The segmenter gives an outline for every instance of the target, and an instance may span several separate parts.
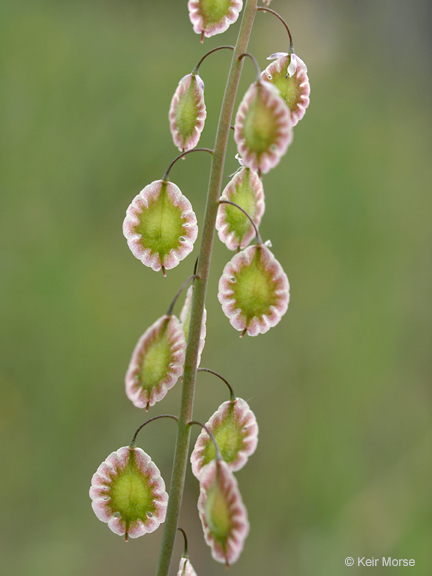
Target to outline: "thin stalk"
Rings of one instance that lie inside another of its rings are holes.
[[[199,277],[195,283],[184,371],[182,395],[175,452],[171,480],[168,506],[156,576],[168,576],[183,494],[185,476],[187,467],[190,436],[190,428],[188,424],[192,419],[198,353],[203,314],[213,245],[215,226],[218,208],[218,201],[222,185],[224,163],[231,121],[243,63],[238,57],[246,52],[257,7],[257,0],[246,0],[242,21],[232,59],[220,115],[212,161],[200,252],[197,273]]]

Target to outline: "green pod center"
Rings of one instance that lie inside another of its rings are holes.
[[[276,286],[273,277],[272,271],[267,270],[261,259],[261,249],[257,245],[253,260],[246,266],[242,266],[239,271],[234,273],[235,280],[231,285],[232,290],[237,309],[240,309],[248,322],[255,317],[259,317],[268,313],[271,306],[277,304],[278,298],[276,294]]]
[[[196,79],[195,75],[192,75],[190,86],[180,97],[175,110],[175,119],[177,128],[182,138],[184,143],[193,135],[198,120],[200,99],[199,98],[200,91],[196,86]]]
[[[228,464],[236,460],[238,453],[243,449],[243,442],[247,432],[242,430],[242,423],[236,417],[234,408],[235,404],[231,403],[227,414],[222,422],[221,422],[212,430],[221,453],[222,457]],[[203,453],[203,466],[209,463],[216,457],[214,444],[209,438]]]
[[[140,243],[144,248],[148,249],[153,253],[158,253],[162,262],[165,256],[169,254],[171,251],[180,247],[180,240],[185,232],[184,225],[185,221],[182,217],[182,209],[174,205],[168,194],[167,187],[168,182],[164,181],[161,185],[160,193],[158,197],[150,200],[148,206],[140,215],[140,222],[136,227],[137,233],[141,235]]]
[[[153,339],[149,344],[144,355],[139,376],[141,386],[150,392],[154,388],[158,386],[166,377],[170,370],[170,365],[172,358],[171,344],[169,340],[168,331],[168,318],[160,331],[156,333]]]
[[[148,517],[157,512],[154,503],[154,495],[148,479],[143,474],[136,464],[134,451],[130,449],[130,453],[128,465],[113,480],[110,492],[111,502],[111,507],[114,513],[119,514],[126,524],[127,528],[139,519],[145,521]]]
[[[287,68],[291,60],[289,59],[280,72],[272,73],[272,77],[271,79],[266,76],[266,80],[274,84],[278,89],[282,98],[289,107],[291,111],[295,110],[300,100],[301,90],[297,76],[295,74],[291,77],[287,76]]]
[[[262,154],[268,150],[271,146],[276,144],[278,136],[278,120],[272,108],[268,107],[262,96],[262,88],[258,84],[255,97],[248,108],[245,116],[243,128],[243,134],[245,141],[247,147],[259,157]]]
[[[199,5],[199,12],[203,20],[205,29],[208,25],[219,23],[218,22],[228,15],[229,10],[232,4],[231,0],[200,0]]]
[[[219,541],[224,548],[231,531],[231,516],[229,506],[225,495],[220,488],[217,481],[208,489],[206,502],[205,505],[205,513],[210,532],[217,541]]]
[[[248,213],[252,219],[255,217],[257,210],[256,196],[250,180],[250,170],[246,169],[245,175],[243,179],[236,188],[234,193],[230,197],[230,201],[236,203]],[[228,225],[229,232],[233,233],[240,244],[243,237],[249,230],[252,226],[250,220],[236,207],[226,204],[225,209],[225,219]]]

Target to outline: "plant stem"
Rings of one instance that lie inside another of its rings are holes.
[[[171,480],[168,506],[156,576],[168,576],[180,512],[187,466],[190,435],[190,428],[188,424],[192,419],[198,352],[204,307],[210,266],[218,204],[222,183],[224,164],[231,121],[243,63],[238,57],[246,52],[257,7],[257,0],[246,0],[243,16],[236,45],[234,51],[221,110],[213,153],[207,201],[197,273],[199,277],[195,282],[188,339],[184,369],[183,386],[175,452]]]

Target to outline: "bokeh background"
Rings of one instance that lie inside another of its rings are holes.
[[[308,65],[312,88],[310,109],[295,130],[295,141],[279,166],[264,177],[267,209],[260,230],[291,279],[291,305],[284,320],[264,336],[240,339],[221,311],[216,297],[218,277],[232,253],[216,241],[208,297],[208,336],[202,364],[221,372],[255,411],[261,428],[258,451],[237,475],[252,529],[239,562],[230,569],[230,575],[331,576],[360,573],[367,568],[345,567],[345,556],[414,558],[416,568],[374,568],[374,573],[430,575],[432,568],[431,222],[432,143],[430,3],[420,0],[274,0],[271,6],[289,21],[297,53]],[[177,83],[210,47],[235,42],[238,25],[201,46],[190,25],[185,1],[111,0],[2,0],[0,7],[0,274],[1,344],[0,391],[0,573],[6,576],[153,575],[162,530],[126,544],[93,516],[88,491],[92,474],[111,451],[128,444],[136,427],[147,417],[125,398],[123,379],[132,349],[141,333],[160,316],[183,280],[191,273],[198,249],[165,278],[142,266],[130,253],[120,230],[126,208],[141,188],[162,175],[175,154],[166,115]],[[196,511],[198,482],[188,473],[180,524],[188,531],[192,561],[199,575],[225,575],[225,568],[211,560]],[[202,65],[208,117],[200,145],[212,147],[230,56],[221,50]],[[202,222],[210,158],[196,154],[177,164],[170,175],[191,201]],[[169,420],[156,422],[141,433],[139,445],[151,454],[169,484],[176,427]],[[258,14],[250,47],[264,68],[268,54],[288,49],[283,25],[270,15]],[[205,373],[198,380],[195,417],[205,422],[228,394],[222,384]],[[177,385],[149,415],[178,411],[181,385]],[[231,141],[225,171],[226,177],[236,169],[235,147]],[[246,61],[240,93],[254,80],[254,68]],[[171,574],[175,574],[183,545],[178,539]]]

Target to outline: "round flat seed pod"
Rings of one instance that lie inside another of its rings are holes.
[[[188,5],[189,15],[193,28],[194,32],[202,36],[209,37],[222,33],[228,29],[228,27],[236,21],[243,6],[243,0],[189,0]]]
[[[146,453],[139,448],[122,447],[109,455],[107,459],[101,464],[93,476],[89,493],[92,500],[92,507],[98,519],[106,523],[114,533],[122,536],[135,538],[154,531],[165,519],[168,497],[163,480],[157,467]]]
[[[203,528],[205,541],[211,548],[212,556],[216,561],[224,563],[228,566],[236,562],[240,555],[249,531],[249,524],[247,516],[247,511],[244,505],[239,491],[237,482],[232,472],[223,460],[213,460],[205,469],[200,479],[200,493],[198,501],[198,509]]]
[[[204,83],[198,74],[188,74],[180,81],[172,99],[169,112],[170,128],[174,143],[179,149],[182,152],[192,149],[197,145],[204,127],[206,116],[206,109],[204,99]]]
[[[185,357],[186,342],[184,333],[179,321],[175,316],[164,315],[145,331],[139,340],[134,350],[125,378],[126,394],[133,404],[139,408],[148,408],[164,398],[168,391],[172,388],[183,373],[183,368]]]
[[[236,116],[234,137],[238,147],[238,151],[245,165],[253,170],[265,173],[278,164],[279,160],[285,153],[292,140],[292,127],[290,110],[280,96],[278,91],[270,82],[258,81],[251,85],[244,97],[240,105]]]
[[[245,210],[251,217],[258,227],[265,209],[264,194],[262,183],[257,173],[248,168],[244,167],[236,173],[232,179],[225,188],[220,199],[225,199],[235,203]],[[234,206],[222,203],[219,207],[216,223],[216,228],[219,238],[229,249],[234,250],[245,248],[255,236],[255,231],[247,216]]]
[[[172,269],[191,252],[198,233],[197,221],[196,216],[189,201],[174,183],[164,180],[158,180],[145,187],[134,199],[126,211],[126,217],[123,224],[123,233],[127,240],[128,245],[133,254],[137,258],[145,265],[156,271]]]
[[[205,425],[214,435],[222,457],[232,471],[238,471],[245,465],[250,455],[254,454],[258,441],[258,426],[255,416],[246,401],[238,397],[235,400],[224,402]],[[216,457],[214,444],[204,428],[198,437],[191,456],[192,472],[199,479],[204,468]]]
[[[194,287],[192,284],[188,289],[186,296],[185,302],[182,309],[180,316],[180,323],[185,335],[186,344],[187,344],[192,306],[192,299]],[[201,330],[199,343],[198,356],[198,361],[197,366],[199,366],[203,349],[204,349],[206,333],[206,326],[207,312],[205,308],[204,308],[202,325]]]
[[[278,89],[281,96],[291,111],[291,115],[292,125],[295,126],[303,117],[309,104],[310,86],[305,63],[296,54],[276,53],[268,58],[277,57],[262,73],[262,79],[272,84]]]
[[[222,309],[235,329],[252,336],[267,332],[272,327],[278,323],[287,310],[289,301],[289,284],[288,279],[281,266],[269,249],[264,245],[259,244],[249,247],[235,255],[225,267],[219,283],[218,299],[222,305]]]
[[[196,572],[193,567],[188,557],[182,557],[180,560],[179,569],[177,575],[178,576],[197,576]]]

